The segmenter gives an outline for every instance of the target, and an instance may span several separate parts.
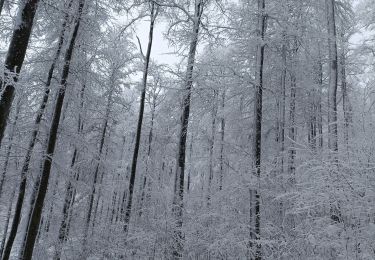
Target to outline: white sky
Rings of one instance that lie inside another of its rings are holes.
[[[153,42],[151,54],[151,58],[155,60],[160,64],[173,65],[179,61],[179,57],[174,53],[175,49],[171,46],[169,46],[168,42],[163,35],[166,31],[167,27],[166,23],[162,22],[160,16],[158,21],[158,17],[155,23],[153,38]],[[141,22],[138,22],[136,26],[136,31],[137,35],[140,39],[143,51],[146,52],[148,42],[149,26],[149,17],[146,21],[146,19]]]

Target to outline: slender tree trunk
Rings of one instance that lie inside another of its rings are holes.
[[[317,85],[318,89],[317,88],[318,93],[317,108],[317,116],[318,146],[320,150],[323,148],[323,122],[322,105],[322,101],[323,81],[323,67],[320,52],[320,43],[318,43],[319,54],[318,55],[318,59],[316,63],[316,70],[315,68],[316,79],[315,81]]]
[[[27,179],[27,175],[29,168],[31,157],[37,138],[39,131],[40,124],[49,98],[50,91],[50,87],[54,71],[62,49],[68,16],[66,15],[63,23],[59,38],[56,52],[48,72],[47,79],[42,100],[37,113],[36,117],[34,121],[34,126],[31,134],[31,138],[29,142],[24,161],[21,172],[21,180],[19,185],[18,196],[16,204],[16,208],[15,213],[13,217],[12,225],[10,233],[4,253],[3,260],[9,259],[10,252],[17,232],[21,217],[21,212],[24,200]],[[68,10],[72,2],[72,1],[69,2]]]
[[[7,215],[4,227],[3,235],[1,243],[0,252],[0,256],[2,255],[4,250],[6,239],[8,229],[10,221],[12,209],[13,204],[14,200],[15,192],[16,190],[14,186],[11,197],[10,198],[9,205],[7,211]]]
[[[0,104],[0,146],[2,141],[7,124],[7,119],[11,108],[15,93],[15,88],[14,84],[18,81],[19,74],[21,70],[30,38],[34,18],[39,0],[23,0],[18,12],[18,18],[8,50],[4,65],[5,69],[4,74],[4,82],[0,81],[0,87],[3,91],[1,95]]]
[[[146,167],[145,174],[141,191],[142,192],[141,197],[139,213],[140,218],[143,212],[143,205],[145,197],[147,197],[146,193],[147,193],[146,189],[148,189],[146,187],[148,179],[149,169],[149,164],[151,160],[151,153],[153,137],[153,133],[154,121],[156,106],[156,101],[154,97],[151,112],[151,119],[150,130],[148,138],[148,146],[146,163]]]
[[[335,0],[326,0],[327,10],[327,20],[328,34],[329,56],[329,76],[328,99],[328,145],[331,153],[332,153],[334,161],[337,162],[338,142],[337,112],[337,84],[338,76],[337,65],[338,61],[337,46],[336,32],[335,15]]]
[[[48,213],[45,214],[46,222],[43,230],[47,237],[50,229],[51,220],[53,212],[54,204],[54,199],[56,195],[56,193],[58,186],[58,178],[57,176],[54,184],[52,188],[52,198],[50,203],[50,207],[49,208]]]
[[[6,176],[6,172],[7,172],[10,159],[11,152],[13,144],[14,136],[19,115],[21,104],[20,105],[21,100],[18,100],[18,102],[15,113],[15,117],[9,134],[9,143],[6,152],[5,160],[1,176],[0,177],[0,198],[1,198],[4,184]],[[1,257],[1,253],[0,255]]]
[[[220,128],[220,139],[221,137],[220,144],[220,173],[219,186],[219,190],[221,191],[223,187],[224,169],[224,151],[225,131],[225,117],[224,113],[225,105],[225,97],[226,95],[225,90],[223,90],[221,103],[221,107],[222,111],[221,110]]]
[[[108,129],[108,122],[111,110],[113,99],[114,87],[112,78],[111,76],[110,84],[111,84],[106,107],[105,117],[101,134],[100,139],[97,162],[94,173],[94,177],[89,198],[89,201],[85,226],[84,229],[84,234],[83,249],[85,254],[86,250],[88,234],[90,228],[90,224],[93,216],[94,203],[95,197],[98,192],[97,191],[98,182],[100,182],[99,169],[100,171],[101,162],[106,136]]]
[[[256,65],[256,87],[255,91],[254,114],[254,139],[253,150],[254,148],[253,157],[254,155],[253,161],[255,168],[255,175],[259,186],[260,181],[261,171],[261,146],[262,128],[263,84],[263,78],[264,56],[265,45],[264,42],[266,27],[265,0],[258,0],[258,27],[257,32],[259,39],[259,45],[257,46]],[[255,211],[255,215],[254,232],[250,232],[253,238],[255,234],[256,245],[255,256],[255,260],[261,260],[262,258],[260,238],[260,195],[258,190],[254,190],[250,192],[256,195],[250,197],[254,197]],[[250,201],[250,204],[253,204],[253,201]]]
[[[330,154],[330,158],[337,169],[338,166],[338,133],[337,110],[337,100],[338,62],[337,39],[336,35],[335,12],[335,0],[326,0],[327,14],[328,48],[329,46],[329,75],[328,98],[328,146]],[[338,201],[336,201],[332,198],[330,198],[330,207],[331,219],[335,222],[340,222],[340,211]]]
[[[77,146],[75,146],[71,162],[70,169],[71,171],[68,182],[66,186],[66,189],[64,202],[62,215],[63,215],[61,223],[59,228],[58,241],[57,249],[55,251],[54,260],[59,260],[61,256],[61,252],[65,241],[66,241],[70,224],[71,210],[73,206],[73,202],[76,190],[72,182],[78,180],[78,172],[74,170],[75,164],[77,160],[78,156],[78,150]],[[84,103],[83,102],[84,93],[86,85],[83,83],[80,93],[80,108],[81,110],[78,116],[78,125],[77,134],[80,136],[83,129],[83,126],[81,114],[82,112]]]
[[[211,138],[209,141],[210,145],[209,148],[209,171],[208,186],[207,201],[207,205],[210,206],[211,202],[211,197],[212,181],[214,177],[213,169],[214,167],[214,149],[216,130],[217,109],[218,104],[217,103],[217,92],[218,91],[214,90],[214,94],[213,101],[214,102],[213,107],[211,113],[212,118],[211,127]]]
[[[346,76],[346,59],[345,50],[346,52],[345,43],[345,39],[343,31],[341,34],[341,38],[342,42],[340,58],[341,72],[341,87],[342,97],[343,103],[342,103],[344,115],[344,129],[343,127],[344,135],[344,140],[347,152],[348,152],[349,148],[349,138],[350,116],[350,108]]]
[[[154,6],[154,2],[151,2],[151,12],[150,17],[149,40],[147,50],[145,58],[145,67],[143,73],[143,77],[142,84],[143,86],[141,95],[139,115],[138,120],[136,136],[135,145],[132,162],[130,179],[129,183],[128,192],[128,197],[125,214],[124,225],[124,229],[125,233],[127,233],[130,220],[132,207],[134,187],[136,172],[137,162],[139,150],[141,134],[142,130],[142,126],[144,111],[145,98],[147,86],[147,81],[149,66],[152,45],[153,37],[154,24],[157,13],[157,9],[155,15]]]
[[[317,116],[316,97],[316,90],[314,89],[308,94],[309,100],[309,107],[310,105],[309,114],[310,114],[308,124],[308,142],[310,147],[312,151],[315,151],[316,149],[317,128]]]
[[[26,235],[26,239],[25,248],[22,255],[22,260],[28,260],[32,258],[35,241],[39,227],[46,193],[47,190],[52,163],[57,137],[57,133],[59,126],[60,119],[65,96],[71,61],[72,60],[73,52],[79,28],[85,0],[80,0],[78,13],[72,36],[69,43],[65,56],[59,91],[55,106],[53,117],[48,137],[48,143],[46,155],[44,161],[40,184],[29,225]]]
[[[192,133],[191,135],[189,149],[189,168],[187,182],[187,192],[191,191],[190,190],[191,182],[191,173],[193,165],[192,161],[193,145],[194,137]]]
[[[285,132],[286,110],[286,87],[287,65],[287,53],[286,42],[284,42],[282,48],[282,66],[283,66],[282,70],[281,79],[281,90],[280,97],[281,95],[280,110],[280,123],[279,130],[280,130],[279,134],[280,154],[281,158],[280,163],[280,168],[282,175],[284,172],[284,163],[285,141]]]
[[[296,80],[296,74],[295,70],[297,66],[296,65],[298,64],[293,64],[293,66],[291,74],[290,98],[289,111],[289,140],[291,141],[288,153],[288,172],[290,180],[290,184],[294,185],[295,181],[295,163],[296,151],[295,147],[296,139],[295,112],[296,114],[296,93],[297,89]],[[298,50],[296,46],[293,47],[293,52],[292,57],[293,63],[295,63],[297,52]]]
[[[182,228],[183,224],[183,208],[184,188],[185,168],[186,146],[187,135],[190,111],[190,104],[193,81],[193,73],[195,62],[195,58],[198,41],[198,38],[200,26],[204,5],[203,0],[196,0],[195,5],[194,23],[192,30],[190,46],[189,50],[184,92],[183,101],[183,109],[181,119],[181,127],[179,135],[178,150],[176,173],[176,183],[173,201],[172,210],[175,218],[174,241],[173,252],[172,250],[173,259],[181,259],[183,254],[183,243],[184,237]]]
[[[4,6],[5,0],[0,0],[0,15],[1,15],[3,7]],[[1,256],[1,251],[0,254]]]
[[[40,185],[41,174],[40,172],[37,176],[35,181],[33,187],[31,195],[29,202],[30,207],[28,210],[27,216],[25,216],[26,220],[27,220],[26,223],[25,233],[26,232],[30,223],[32,212],[33,208],[32,207],[35,202],[39,185]],[[24,254],[23,253],[22,249],[23,250],[25,246],[26,240],[26,236],[24,236],[23,239],[21,246],[21,250],[20,255]],[[48,142],[47,138],[44,142],[42,151],[45,151],[47,146],[47,140]],[[40,230],[38,232],[38,240],[40,236],[40,233],[41,227]],[[40,165],[40,169],[42,168],[43,162],[41,162]],[[44,223],[43,220],[42,223]],[[43,226],[43,224],[40,225]]]

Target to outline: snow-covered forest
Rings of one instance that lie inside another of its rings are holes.
[[[87,259],[265,259],[367,259],[375,258],[375,0],[47,0],[0,0],[0,90],[0,255],[2,260]]]

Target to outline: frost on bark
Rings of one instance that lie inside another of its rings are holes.
[[[326,0],[327,14],[327,26],[328,36],[329,58],[329,75],[328,98],[328,145],[334,159],[337,163],[338,141],[337,111],[337,95],[338,65],[337,42],[336,34],[335,13],[335,0]]]
[[[78,159],[78,149],[75,145],[71,162],[70,169],[71,172],[66,187],[61,223],[59,229],[57,246],[55,251],[54,260],[59,260],[61,257],[61,253],[64,244],[68,237],[70,227],[70,223],[76,190],[72,182],[78,181],[79,175],[78,171],[74,170],[76,162]],[[78,125],[77,134],[81,135],[83,128],[83,124],[81,114],[83,107],[83,101],[84,93],[86,85],[83,83],[80,93],[80,108],[81,110],[78,116]]]
[[[218,104],[217,98],[218,100],[218,95],[216,90],[214,90],[213,97],[213,105],[211,113],[211,136],[209,142],[209,169],[208,186],[207,201],[207,205],[210,206],[211,202],[211,195],[212,183],[214,176],[214,147],[215,143],[216,127]]]
[[[81,20],[85,0],[79,0],[78,13],[75,21],[75,25],[73,31],[65,56],[63,69],[61,77],[60,86],[54,110],[51,126],[49,132],[47,149],[43,164],[41,178],[36,200],[33,206],[33,210],[28,229],[26,233],[26,241],[22,256],[22,259],[28,260],[32,258],[34,246],[39,227],[45,198],[47,190],[54,152],[57,139],[57,133],[59,126],[62,109],[64,101],[71,62]]]
[[[4,68],[4,81],[0,80],[0,88],[2,91],[0,102],[0,146],[7,125],[7,121],[13,101],[15,93],[15,85],[17,82],[23,64],[31,33],[34,18],[37,8],[38,0],[23,0],[20,9],[19,7],[17,22],[15,26],[5,61]]]
[[[224,160],[224,149],[225,143],[224,145],[225,137],[225,118],[224,114],[225,104],[225,98],[226,94],[225,90],[223,90],[221,102],[221,109],[220,128],[220,167],[219,186],[219,187],[220,192],[223,188],[223,181],[225,168],[224,165],[225,164]]]
[[[0,0],[0,15],[1,15],[3,7],[4,6],[5,0]],[[1,251],[0,254],[1,256]]]
[[[125,213],[124,224],[124,229],[125,233],[127,233],[131,215],[133,199],[134,188],[136,172],[138,156],[139,152],[142,127],[144,112],[145,99],[147,87],[147,82],[149,67],[153,38],[153,34],[155,19],[157,15],[157,10],[155,10],[155,6],[154,2],[151,2],[151,6],[149,34],[149,40],[146,55],[144,58],[144,68],[142,82],[142,91],[141,93],[140,106],[136,133],[135,144],[133,154],[130,176],[128,191],[128,195]]]
[[[257,48],[255,74],[256,72],[256,79],[254,109],[254,124],[253,163],[255,170],[256,184],[253,186],[258,186],[260,182],[261,170],[261,150],[262,124],[263,90],[263,76],[265,43],[264,45],[266,26],[265,0],[258,0],[258,21],[257,36],[259,42]],[[254,258],[256,260],[261,260],[262,256],[260,238],[261,240],[260,227],[260,197],[259,190],[253,188],[250,192],[250,205],[251,211],[250,216],[252,224],[250,234],[250,248],[255,249]],[[255,245],[253,244],[255,239]]]
[[[68,21],[68,15],[65,15],[58,41],[57,49],[48,72],[43,97],[35,118],[30,140],[27,148],[25,158],[22,166],[21,173],[21,178],[18,190],[18,195],[17,199],[15,212],[13,217],[11,229],[10,233],[4,252],[3,259],[9,259],[10,254],[13,243],[17,233],[19,224],[21,219],[21,214],[22,208],[24,201],[27,179],[27,175],[29,168],[31,158],[35,144],[36,144],[40,126],[48,101],[50,92],[50,87],[55,68],[59,59],[63,44],[67,21]],[[69,9],[73,1],[72,0],[69,2],[68,9]]]
[[[181,126],[178,144],[178,153],[175,180],[175,190],[174,192],[172,209],[175,220],[174,237],[174,243],[172,253],[174,259],[178,259],[182,258],[184,237],[182,229],[183,221],[183,208],[184,188],[185,168],[186,146],[187,135],[190,111],[190,104],[193,81],[193,73],[200,26],[204,5],[202,0],[196,0],[195,5],[194,19],[188,56],[187,71],[186,70],[185,86],[182,106]]]

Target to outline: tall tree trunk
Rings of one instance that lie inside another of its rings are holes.
[[[194,137],[192,133],[191,135],[189,149],[189,168],[187,180],[187,192],[191,191],[190,190],[191,182],[191,174],[193,165],[192,160],[193,147]]]
[[[17,21],[8,50],[4,65],[5,69],[4,74],[4,81],[0,81],[0,87],[3,91],[1,95],[0,104],[0,146],[2,141],[7,124],[7,119],[11,108],[15,93],[15,88],[14,84],[18,81],[19,74],[21,70],[30,38],[34,18],[37,8],[38,0],[23,0],[17,15],[18,16]]]
[[[211,197],[212,181],[214,177],[213,175],[214,161],[214,149],[216,130],[216,121],[218,105],[217,102],[217,92],[218,91],[214,90],[213,96],[213,102],[214,102],[211,113],[212,120],[211,125],[211,137],[209,141],[209,171],[208,186],[207,201],[207,205],[210,206],[211,202]]]
[[[328,35],[329,57],[329,76],[328,99],[328,145],[334,161],[337,163],[338,141],[337,111],[337,87],[338,73],[337,69],[338,65],[337,42],[336,34],[335,13],[335,0],[326,0],[327,10],[327,25]]]
[[[47,79],[42,100],[40,105],[35,119],[33,128],[21,172],[21,178],[18,191],[18,197],[17,199],[15,213],[13,217],[12,225],[9,237],[4,251],[3,260],[8,260],[17,232],[21,217],[21,212],[24,200],[27,179],[27,175],[29,168],[31,157],[34,147],[36,143],[40,125],[46,106],[48,102],[50,91],[50,87],[55,67],[59,58],[63,44],[66,27],[67,22],[69,18],[67,14],[62,25],[62,29],[60,33],[56,52],[48,72]],[[71,0],[69,3],[68,9],[69,9],[73,1]]]
[[[19,99],[17,103],[18,103],[16,108],[14,121],[13,121],[11,129],[9,135],[9,143],[6,152],[5,160],[2,172],[0,178],[0,198],[1,198],[4,184],[6,176],[6,172],[7,172],[10,159],[11,152],[13,144],[14,136],[19,115],[21,104],[21,100]],[[1,253],[0,255],[1,257]]]
[[[219,190],[221,191],[223,187],[224,169],[224,153],[225,129],[225,117],[224,113],[225,105],[225,98],[226,94],[225,90],[223,90],[221,104],[221,110],[220,128],[220,173],[219,186]]]
[[[296,40],[295,38],[294,43],[292,54],[293,67],[291,72],[290,87],[290,93],[289,116],[289,132],[288,136],[290,141],[291,141],[288,153],[288,172],[290,180],[290,184],[295,184],[295,164],[296,150],[295,146],[296,140],[296,124],[295,120],[296,108],[296,94],[297,90],[296,75],[296,71],[297,66],[296,62],[298,49],[296,45]]]
[[[347,86],[346,71],[346,41],[345,36],[343,31],[341,33],[341,37],[340,37],[342,42],[340,58],[341,72],[341,87],[342,97],[343,103],[342,103],[344,115],[344,125],[343,129],[344,133],[344,140],[347,152],[348,152],[349,148],[349,138],[350,116],[350,106],[348,92]]]
[[[183,221],[183,208],[184,188],[185,168],[186,146],[187,135],[190,111],[190,104],[193,81],[193,71],[195,63],[196,50],[197,48],[199,31],[204,5],[203,0],[196,0],[195,5],[194,22],[192,30],[190,46],[189,50],[184,92],[183,101],[183,109],[181,119],[181,127],[179,135],[177,164],[175,180],[176,178],[176,183],[173,201],[172,209],[175,219],[176,224],[174,231],[174,244],[172,254],[174,259],[178,259],[182,258],[183,252],[183,243],[184,237],[182,229]]]
[[[11,216],[12,208],[14,200],[15,191],[16,191],[15,187],[14,186],[11,197],[10,198],[9,204],[7,212],[7,215],[4,227],[2,240],[1,243],[0,252],[0,256],[2,255],[4,250],[6,239],[8,229]]]
[[[139,214],[140,218],[143,212],[143,205],[145,197],[147,197],[146,192],[147,194],[146,187],[148,181],[149,181],[147,177],[148,177],[149,171],[149,164],[151,160],[151,153],[153,137],[153,133],[154,121],[156,106],[156,100],[154,96],[151,112],[151,117],[150,130],[148,138],[148,144],[147,155],[146,164],[145,175],[143,179],[143,184],[141,190],[141,198],[139,210]]]
[[[128,197],[125,214],[124,225],[124,229],[125,233],[127,233],[130,220],[132,207],[134,187],[136,172],[137,162],[139,150],[142,128],[142,126],[144,111],[145,98],[147,86],[147,81],[149,66],[153,37],[154,24],[157,13],[157,9],[155,14],[154,7],[154,2],[151,2],[151,7],[149,35],[149,40],[146,54],[145,59],[145,67],[143,73],[142,88],[139,113],[138,120],[135,144],[132,161],[128,191]]]
[[[278,139],[280,147],[280,168],[282,175],[284,172],[284,163],[285,141],[285,132],[286,110],[286,88],[287,66],[287,51],[285,35],[284,36],[282,50],[282,65],[281,84],[280,99],[281,97],[280,108],[280,114],[279,133],[279,137]]]
[[[322,105],[322,101],[323,81],[323,68],[321,56],[320,51],[320,43],[318,43],[318,57],[315,65],[316,67],[314,73],[315,71],[315,82],[318,88],[317,90],[318,94],[317,101],[316,107],[317,105],[317,118],[318,144],[318,148],[321,149],[323,148],[323,122]]]
[[[256,185],[258,186],[260,183],[261,169],[261,146],[262,128],[263,84],[264,54],[265,46],[264,42],[266,27],[265,0],[258,0],[258,24],[257,35],[259,39],[259,43],[257,47],[256,64],[256,87],[255,91],[254,114],[254,128],[253,161],[255,169],[255,175],[258,183]],[[254,194],[254,201],[250,201],[251,207],[254,202],[255,206],[255,215],[254,232],[250,232],[253,238],[255,234],[256,245],[255,254],[255,260],[261,260],[262,258],[260,238],[260,195],[258,190],[254,190],[250,192]]]
[[[79,28],[85,0],[80,0],[79,2],[78,13],[76,18],[76,22],[65,56],[63,69],[60,83],[60,87],[57,98],[50,130],[48,137],[48,144],[46,154],[44,161],[40,184],[30,221],[30,224],[26,233],[26,241],[22,256],[22,259],[27,260],[31,259],[32,257],[35,241],[39,227],[46,193],[47,190],[54,152],[57,139],[57,134],[67,86],[67,80],[69,75],[70,65],[72,60],[73,52]]]
[[[71,213],[71,209],[73,206],[73,202],[76,190],[73,184],[74,181],[78,181],[78,172],[74,169],[78,156],[78,149],[75,145],[71,162],[70,169],[71,171],[68,182],[66,186],[65,196],[62,215],[62,220],[59,228],[58,239],[58,243],[57,247],[55,251],[54,260],[59,260],[61,256],[61,252],[65,241],[66,241],[70,224]],[[86,85],[83,83],[80,93],[80,112],[78,116],[78,125],[77,134],[80,136],[83,129],[82,117],[81,114],[83,109],[84,103],[84,93]]]
[[[112,105],[113,100],[114,88],[115,88],[114,83],[112,79],[113,73],[110,79],[110,90],[108,94],[108,97],[102,131],[100,137],[97,162],[94,173],[94,177],[90,193],[86,219],[84,230],[83,250],[85,255],[86,250],[88,234],[90,228],[90,224],[92,221],[93,213],[94,208],[95,210],[94,203],[95,197],[97,193],[98,188],[97,187],[100,180],[99,171],[100,169],[104,145],[108,129],[108,123]]]
[[[330,158],[335,166],[338,167],[338,133],[337,110],[337,96],[338,64],[337,39],[336,36],[335,11],[335,0],[326,0],[327,12],[327,23],[329,55],[329,75],[328,98],[328,146],[330,154]],[[338,202],[331,198],[330,199],[330,207],[331,219],[335,222],[340,222],[340,214],[339,209]]]

